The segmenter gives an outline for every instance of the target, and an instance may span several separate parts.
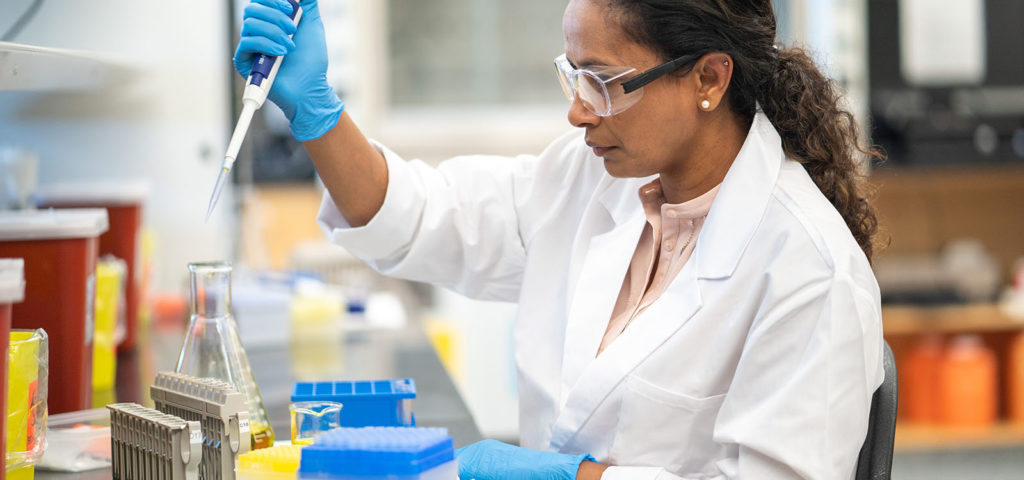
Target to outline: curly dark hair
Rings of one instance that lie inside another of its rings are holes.
[[[639,43],[654,50],[667,61],[687,54],[726,53],[733,58],[733,73],[727,93],[729,107],[751,123],[758,105],[779,132],[785,152],[803,165],[818,187],[841,215],[868,259],[872,258],[874,237],[878,229],[877,217],[868,200],[870,188],[858,166],[858,159],[882,160],[884,156],[878,148],[862,146],[860,134],[854,117],[841,103],[843,92],[838,84],[822,74],[805,50],[797,48],[783,48],[775,45],[776,20],[770,0],[604,0],[629,36]]]

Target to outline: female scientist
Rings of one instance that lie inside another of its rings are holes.
[[[238,71],[247,75],[254,53],[287,54],[270,97],[289,117],[292,135],[303,142],[328,190],[318,219],[328,237],[385,274],[442,285],[476,298],[519,302],[515,336],[522,447],[486,440],[458,451],[461,479],[850,479],[866,432],[871,395],[883,379],[879,292],[869,264],[876,221],[858,176],[857,161],[862,154],[853,117],[841,108],[840,94],[802,51],[774,47],[775,19],[770,0],[570,0],[563,18],[565,54],[555,59],[557,76],[571,103],[567,119],[577,129],[557,139],[540,156],[455,158],[437,168],[406,160],[361,135],[327,81],[324,32],[314,0],[301,1],[306,13],[295,35],[280,0],[255,0],[247,8],[235,61]]]

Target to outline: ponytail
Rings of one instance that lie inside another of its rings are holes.
[[[875,148],[865,148],[860,144],[857,124],[852,114],[843,108],[841,91],[836,82],[825,77],[803,49],[782,49],[777,51],[775,69],[756,95],[763,111],[781,136],[783,147],[788,155],[802,164],[820,190],[839,212],[869,261],[874,253],[873,239],[878,229],[878,221],[874,210],[868,201],[868,184],[859,170],[858,159],[881,159],[885,156]]]

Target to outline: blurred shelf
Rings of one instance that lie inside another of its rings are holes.
[[[894,450],[902,452],[944,449],[962,449],[1024,446],[1024,423],[1000,423],[992,427],[986,428],[960,428],[937,426],[898,424],[896,429]]]
[[[902,306],[886,306],[882,307],[883,327],[885,336],[921,334],[925,333],[998,332],[1024,330],[1024,321],[1009,317],[993,304],[974,304],[967,305],[932,307]]]
[[[0,91],[42,91],[65,90],[88,90],[112,85],[131,79],[136,71],[125,63],[115,61],[94,53],[41,47],[0,41]]]

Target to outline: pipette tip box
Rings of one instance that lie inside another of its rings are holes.
[[[415,426],[415,419],[411,402],[416,396],[416,388],[413,379],[399,379],[364,381],[308,382],[295,383],[291,398],[291,402],[326,401],[342,403],[340,427],[356,427],[379,426],[386,427]]]
[[[366,427],[362,428],[344,428],[328,432],[318,436],[314,444],[303,448],[298,475],[300,480],[450,480],[458,477],[457,461],[455,460],[452,440],[445,428],[388,427]]]
[[[281,445],[255,450],[239,455],[235,470],[236,474],[236,480],[295,480],[301,456],[301,446],[293,445]]]

